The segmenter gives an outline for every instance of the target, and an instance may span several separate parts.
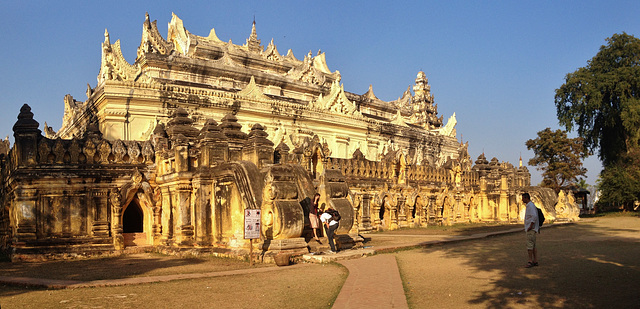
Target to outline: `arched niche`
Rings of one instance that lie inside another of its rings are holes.
[[[120,214],[123,230],[124,246],[144,246],[153,244],[153,233],[152,229],[153,223],[153,206],[155,202],[152,189],[149,183],[145,181],[134,181],[122,187],[123,206]]]

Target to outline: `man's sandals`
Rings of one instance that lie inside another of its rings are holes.
[[[538,266],[538,263],[536,262],[528,262],[525,267],[525,268],[529,268],[533,267]]]

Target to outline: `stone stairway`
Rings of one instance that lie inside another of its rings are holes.
[[[125,247],[129,246],[143,246],[147,245],[147,238],[146,233],[123,233],[124,243]]]
[[[312,238],[308,240],[307,241],[310,254],[311,253],[326,252],[330,250],[329,244],[327,238],[325,237],[319,237],[321,244]]]

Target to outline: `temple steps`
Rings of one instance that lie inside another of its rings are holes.
[[[125,247],[138,246],[143,246],[148,245],[148,242],[146,233],[123,233],[124,243]]]

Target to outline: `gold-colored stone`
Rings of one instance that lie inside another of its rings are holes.
[[[108,31],[102,44],[102,57],[97,87],[87,87],[87,101],[80,102],[66,95],[62,128],[56,132],[47,126],[42,135],[28,105],[22,107],[14,128],[15,143],[11,149],[8,140],[0,144],[0,169],[4,182],[0,191],[0,247],[11,250],[18,257],[119,252],[129,246],[148,246],[163,251],[192,249],[213,251],[223,255],[247,255],[250,243],[244,236],[244,209],[261,209],[260,239],[254,244],[268,257],[278,253],[295,254],[306,253],[310,229],[308,215],[310,200],[316,192],[321,193],[320,207],[337,209],[342,216],[336,241],[341,249],[357,246],[363,239],[357,235],[375,230],[468,222],[521,222],[524,207],[518,194],[529,190],[535,203],[544,207],[548,219],[571,220],[577,218],[573,195],[557,197],[553,192],[530,186],[530,175],[526,167],[517,167],[494,158],[490,162],[481,154],[473,165],[465,144],[456,140],[454,113],[445,125],[437,110],[426,75],[419,71],[411,94],[411,85],[398,100],[386,102],[376,97],[371,86],[362,96],[344,90],[339,71],[329,71],[324,53],[306,55],[303,60],[296,59],[291,51],[281,56],[272,40],[264,50],[253,23],[249,39],[241,46],[218,39],[213,28],[206,38],[188,32],[179,18],[173,14],[166,41],[159,33],[155,21],[150,22],[147,14],[135,62],[129,65],[121,54],[119,41],[112,45]]]

